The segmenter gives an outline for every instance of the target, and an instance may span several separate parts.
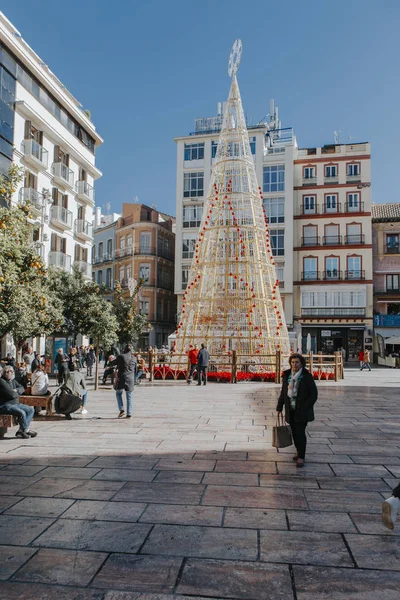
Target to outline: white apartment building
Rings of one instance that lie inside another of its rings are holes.
[[[25,178],[14,197],[13,202],[34,201],[34,241],[38,252],[49,265],[68,270],[76,263],[89,279],[91,271],[92,226],[94,203],[94,182],[102,175],[95,165],[95,151],[102,141],[87,113],[82,110],[80,104],[22,38],[20,34],[4,15],[0,14],[0,172],[7,173],[11,161],[25,168]]]
[[[263,200],[269,219],[270,235],[287,323],[290,330],[293,324],[293,202],[294,153],[297,147],[296,139],[291,128],[282,129],[278,116],[278,110],[271,101],[269,122],[261,122],[255,125],[248,125],[249,141],[255,164],[258,182],[263,191]],[[179,315],[184,291],[188,283],[190,266],[202,217],[203,206],[206,199],[223,116],[223,107],[219,103],[217,117],[195,119],[195,131],[187,136],[174,138],[177,145],[176,227],[175,282]]]

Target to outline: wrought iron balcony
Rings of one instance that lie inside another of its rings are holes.
[[[360,202],[356,203],[352,202],[346,202],[344,206],[345,206],[345,208],[344,212],[355,213],[364,212],[364,202]]]
[[[31,211],[33,216],[37,218],[41,215],[44,201],[44,195],[32,188],[25,187],[20,189],[19,194],[19,203],[22,204],[29,203]]]
[[[352,235],[346,235],[344,238],[344,243],[347,245],[355,244],[357,245],[361,244],[365,244],[365,235],[363,234],[354,234]]]
[[[326,281],[337,280],[342,280],[343,278],[343,272],[336,269],[330,269],[332,270],[327,270],[323,272],[322,276],[322,280]]]
[[[305,237],[301,238],[301,246],[317,246],[321,245],[321,241],[320,237],[314,236],[307,236],[309,237]]]
[[[135,248],[135,253],[139,255],[146,255],[153,256],[157,254],[156,252],[156,248],[155,247],[145,246],[141,246]]]
[[[80,180],[76,182],[75,187],[77,194],[78,199],[92,204],[94,203],[94,188],[85,181]]]
[[[67,167],[64,163],[60,162],[54,162],[52,165],[51,170],[54,179],[56,183],[59,183],[64,186],[66,185],[72,188],[74,183],[74,178],[73,171]]]
[[[318,214],[319,212],[319,207],[316,203],[315,205],[310,207],[311,206],[302,205],[301,208],[301,214],[308,215]]]
[[[91,240],[93,236],[92,235],[92,230],[93,228],[91,223],[85,220],[77,219],[75,221],[74,231],[76,236],[81,238],[82,239],[87,240]]]
[[[326,307],[320,308],[302,308],[301,313],[303,317],[309,316],[322,317],[361,317],[365,316],[366,309],[361,307],[342,308],[334,307]]]
[[[130,256],[134,255],[133,254],[133,246],[128,246],[114,250],[114,258],[122,258]]]
[[[331,236],[324,236],[322,239],[322,245],[326,246],[337,245],[341,245],[342,243],[342,236],[338,235],[335,235]]]
[[[318,271],[305,271],[307,272],[302,272],[301,277],[302,280],[305,281],[316,281],[320,279],[320,272]]]
[[[70,256],[59,251],[50,251],[48,257],[48,262],[49,266],[53,266],[62,269],[66,271],[70,271],[71,267],[71,256]]]
[[[385,252],[387,254],[398,254],[400,253],[400,249],[399,246],[390,246],[392,247],[387,246]]]
[[[56,205],[52,205],[50,209],[50,219],[52,224],[63,229],[72,229],[72,212],[61,206]]]
[[[93,264],[97,265],[105,262],[109,262],[113,260],[113,255],[109,253],[103,253],[105,254],[97,255],[94,259]]]
[[[341,203],[336,202],[334,205],[325,203],[323,205],[323,213],[326,214],[337,214],[341,212]]]
[[[348,280],[364,280],[365,278],[365,270],[353,269],[355,270],[349,270],[345,271],[345,279]]]
[[[91,264],[85,261],[74,261],[74,266],[78,267],[78,269],[82,272],[85,277],[90,278],[91,278],[92,274]]]
[[[44,148],[37,142],[31,139],[32,140],[23,140],[21,144],[21,150],[24,155],[25,162],[28,162],[36,167],[40,166],[39,167],[47,169],[48,165],[48,151]]]

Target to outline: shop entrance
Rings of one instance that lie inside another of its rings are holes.
[[[354,362],[358,361],[358,356],[359,352],[363,349],[363,331],[359,330],[360,331],[354,330],[350,330],[348,333],[348,337],[347,360],[350,361],[354,361]]]

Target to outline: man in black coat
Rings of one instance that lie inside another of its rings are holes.
[[[201,348],[198,354],[197,360],[198,384],[196,385],[201,385],[202,379],[205,386],[207,382],[207,371],[210,358],[210,355],[204,343],[202,343]]]
[[[20,428],[16,433],[16,437],[24,439],[28,439],[32,437],[36,437],[37,433],[29,429],[34,412],[34,408],[18,402],[19,396],[23,394],[24,388],[18,384],[14,377],[14,369],[10,366],[5,366],[0,380],[0,414],[7,414],[15,416],[18,420]]]
[[[130,418],[132,416],[133,408],[133,393],[137,368],[137,362],[135,357],[132,353],[133,349],[131,345],[127,345],[125,348],[123,353],[118,355],[113,361],[109,362],[110,365],[116,365],[118,369],[117,376],[116,395],[119,411],[118,419],[125,417],[125,413],[123,401],[123,392],[125,389],[126,395],[126,401],[127,405],[126,418]]]
[[[317,388],[312,375],[305,367],[305,360],[303,356],[299,354],[293,354],[289,359],[290,369],[286,370],[283,375],[282,389],[278,401],[276,409],[278,413],[282,413],[283,408],[285,405],[285,421],[291,425],[293,440],[297,453],[292,459],[297,461],[297,467],[304,467],[304,462],[307,442],[306,435],[307,423],[314,420],[314,405],[317,400],[318,394]]]

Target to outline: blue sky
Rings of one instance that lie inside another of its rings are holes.
[[[96,203],[103,206],[110,201],[113,211],[138,196],[142,203],[156,204],[159,210],[175,214],[176,147],[172,137],[192,132],[195,117],[214,116],[217,103],[226,99],[229,89],[227,63],[232,42],[239,36],[243,42],[243,56],[238,76],[245,112],[257,122],[269,112],[269,100],[274,97],[284,126],[293,126],[301,148],[333,143],[333,130],[341,130],[341,141],[370,141],[372,145],[372,197],[374,202],[399,201],[396,184],[400,160],[400,54],[399,50],[400,2],[396,0],[247,0],[203,0],[198,2],[178,0],[70,0],[66,3],[49,0],[3,0],[2,9],[26,40],[85,107],[90,109],[96,128],[106,141],[97,153],[97,164],[105,175],[97,184]]]

